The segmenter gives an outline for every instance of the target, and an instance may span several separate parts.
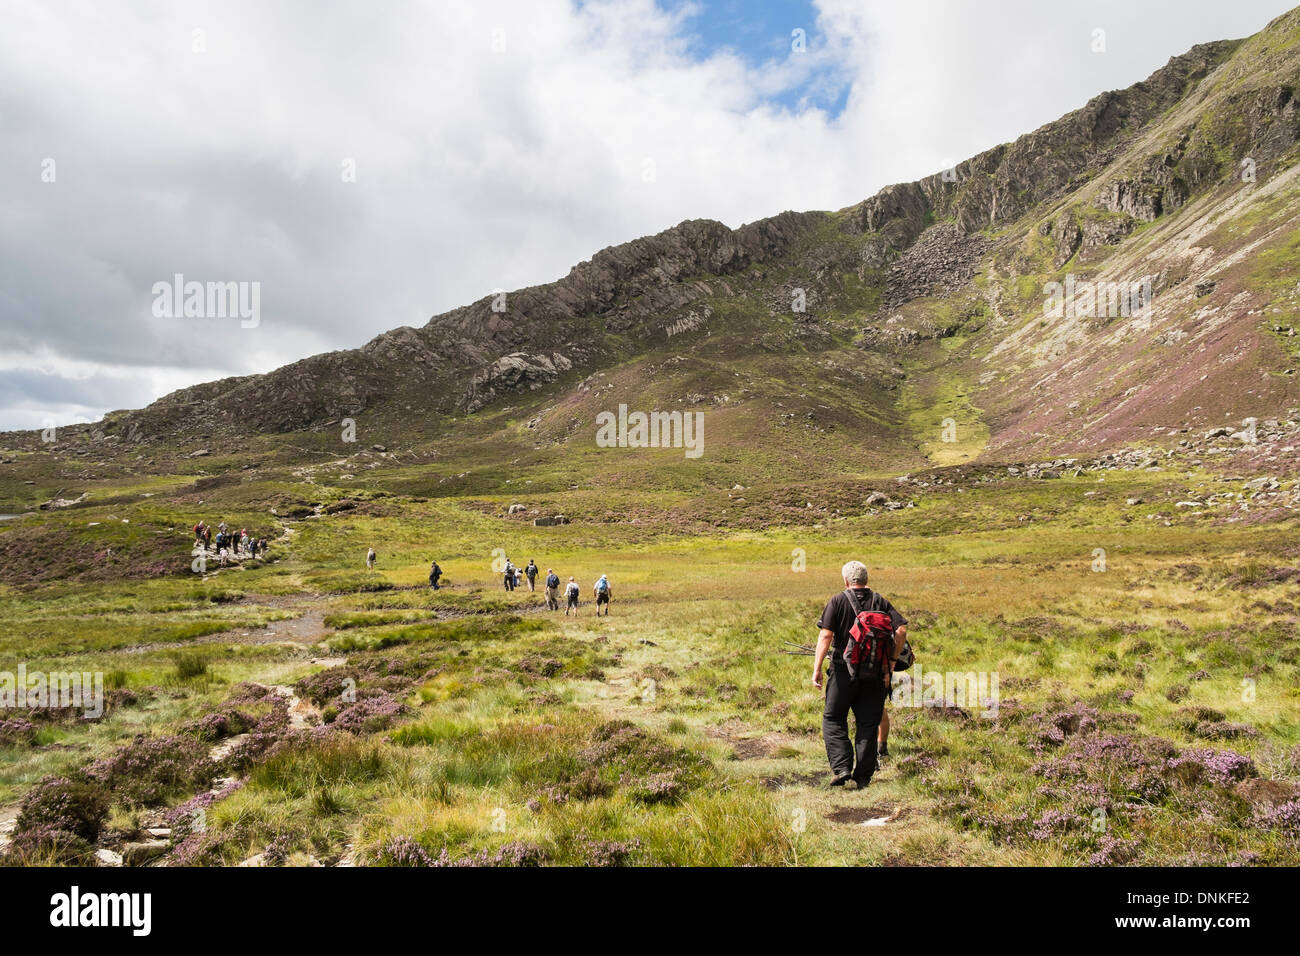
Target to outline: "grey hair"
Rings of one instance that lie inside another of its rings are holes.
[[[865,564],[860,561],[852,560],[842,566],[842,577],[846,584],[866,585],[868,581],[868,569]]]

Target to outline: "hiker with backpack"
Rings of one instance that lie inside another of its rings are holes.
[[[524,574],[527,579],[530,592],[535,592],[535,580],[539,572],[539,570],[533,559],[531,559],[524,570]]]
[[[367,570],[373,570],[377,556],[375,551],[372,546],[367,552],[366,561]]]
[[[600,610],[602,606],[605,608],[605,616],[609,615],[610,600],[612,593],[607,575],[601,574],[594,586],[594,592],[597,608],[597,616],[600,616]]]
[[[435,591],[440,589],[439,581],[443,574],[442,570],[435,559],[431,564],[429,575],[429,584]]]
[[[906,640],[907,621],[886,598],[868,588],[868,569],[861,561],[851,560],[841,568],[845,589],[832,597],[821,614],[812,681],[819,690],[823,687],[822,663],[831,651],[822,727],[827,755],[833,775],[831,786],[844,786],[851,778],[861,788],[867,787],[878,764],[877,740],[895,664]],[[849,743],[848,716],[851,709],[856,722],[854,746]]]
[[[574,616],[577,615],[578,604],[580,592],[580,588],[573,577],[571,576],[566,587],[566,617],[572,609]]]
[[[552,569],[548,568],[547,576],[544,583],[545,587],[546,606],[548,610],[558,610],[559,602],[558,594],[560,583],[559,577]]]
[[[506,591],[513,591],[516,584],[516,570],[513,564],[507,559],[504,571],[503,583]]]

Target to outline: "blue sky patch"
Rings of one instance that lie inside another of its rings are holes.
[[[844,109],[850,86],[850,78],[837,58],[827,56],[826,38],[817,27],[817,12],[812,3],[795,0],[723,0],[684,2],[656,0],[662,9],[675,14],[685,11],[682,28],[689,52],[700,60],[725,51],[736,55],[752,68],[772,67],[798,57],[807,57],[807,66],[790,73],[790,82],[777,89],[762,93],[762,101],[797,113],[812,108],[826,110],[833,118]],[[794,52],[795,30],[802,30],[805,53]]]

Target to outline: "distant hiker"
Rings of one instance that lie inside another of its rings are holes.
[[[566,616],[568,616],[571,609],[576,617],[577,612],[580,588],[573,577],[570,577],[569,582],[566,587],[566,596],[567,600],[566,609]]]
[[[877,765],[877,739],[894,664],[906,636],[906,619],[882,596],[867,588],[868,570],[860,561],[850,561],[841,568],[845,589],[831,598],[821,614],[812,681],[819,689],[823,687],[822,666],[829,650],[833,649],[826,688],[822,731],[833,778],[831,786],[841,786],[853,778],[861,789],[868,785]],[[848,734],[848,714],[851,709],[855,718],[855,747],[850,745]]]
[[[258,549],[264,560],[265,560],[268,549],[268,541],[264,538],[260,538],[258,542]]]
[[[530,592],[535,591],[535,580],[539,572],[539,570],[533,559],[530,560],[524,571],[526,578],[527,578]]]
[[[548,572],[545,581],[545,587],[546,605],[548,610],[558,610],[559,604],[558,592],[560,584],[560,580],[558,576],[553,570],[548,568]]]
[[[377,556],[372,546],[368,551],[366,558],[366,564],[368,569],[373,570]]]
[[[257,543],[255,539],[247,539],[247,545],[250,558],[256,559],[257,555]]]
[[[435,591],[440,589],[439,581],[443,573],[436,560],[431,563],[429,575],[429,584]]]
[[[504,571],[504,586],[506,591],[513,591],[516,584],[516,570],[513,564],[508,559]]]
[[[603,605],[605,609],[605,616],[609,616],[609,609],[611,594],[610,584],[606,575],[602,574],[595,584],[593,589],[595,596],[597,608],[597,616],[600,616],[600,609]]]

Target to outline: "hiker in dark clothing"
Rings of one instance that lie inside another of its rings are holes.
[[[812,682],[819,689],[823,687],[822,666],[829,650],[831,659],[823,715],[823,735],[833,776],[831,786],[842,786],[852,778],[861,789],[868,785],[877,765],[877,737],[892,676],[892,668],[906,637],[906,619],[882,596],[867,588],[868,570],[860,561],[850,561],[841,568],[846,590],[832,597],[825,607],[820,618]],[[895,627],[892,656],[888,656],[883,675],[851,677],[842,653],[851,639],[850,631],[861,611],[887,614]],[[850,744],[848,733],[848,714],[851,709],[855,718],[855,746]]]
[[[524,571],[525,576],[528,582],[530,592],[535,591],[535,580],[539,572],[539,570],[533,559],[530,560]]]
[[[545,587],[546,605],[548,610],[558,610],[559,604],[559,594],[560,578],[553,570],[548,568],[547,576],[544,583]]]
[[[503,580],[505,590],[509,591],[513,591],[515,587],[517,570],[510,561],[507,561],[504,571]]]
[[[443,573],[436,560],[432,562],[429,577],[429,583],[434,590],[440,590],[439,581]]]

